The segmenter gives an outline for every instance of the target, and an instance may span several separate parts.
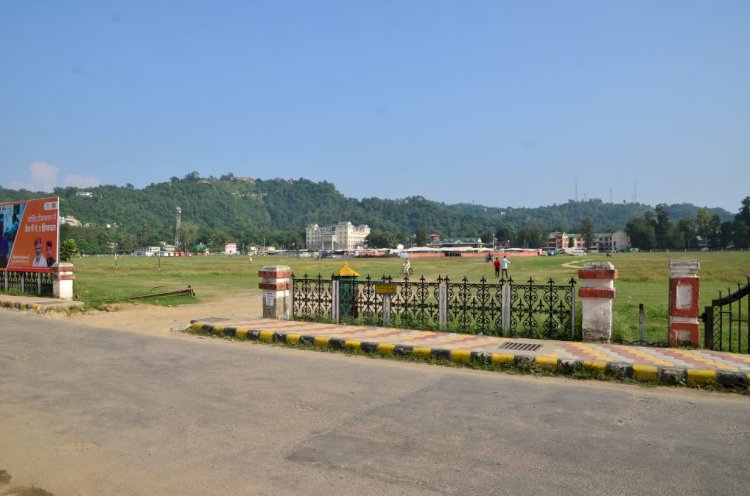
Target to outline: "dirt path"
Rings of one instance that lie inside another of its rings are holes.
[[[109,327],[152,335],[169,335],[172,331],[186,328],[192,320],[214,317],[236,318],[249,317],[255,318],[262,315],[262,303],[260,291],[241,293],[236,293],[220,300],[168,307],[140,303],[115,304],[107,311],[89,311],[85,313],[73,313],[69,315],[58,312],[52,312],[46,315],[55,319],[66,319],[100,327]]]

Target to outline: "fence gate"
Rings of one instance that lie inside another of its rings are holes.
[[[550,280],[540,284],[530,279],[526,283],[516,284],[511,280],[488,281],[484,277],[477,283],[471,283],[465,278],[455,281],[439,276],[436,281],[428,281],[424,277],[414,280],[395,281],[385,276],[378,281],[369,276],[356,282],[356,289],[350,294],[339,291],[337,281],[309,277],[305,274],[302,278],[292,278],[292,320],[305,320],[355,323],[378,326],[385,325],[426,330],[445,330],[454,332],[515,337],[571,340],[580,339],[580,331],[576,327],[575,280],[559,285]],[[390,286],[391,294],[383,294],[379,286]]]
[[[712,301],[711,305],[705,307],[705,311],[701,316],[705,326],[704,339],[704,348],[719,351],[726,351],[738,353],[749,353],[750,333],[750,326],[747,321],[750,316],[750,278],[748,283],[743,287],[722,297],[722,291],[719,292],[719,298]]]

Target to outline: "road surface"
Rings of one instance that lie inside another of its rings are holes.
[[[12,477],[0,490],[35,486],[57,496],[158,495],[327,495],[397,494],[408,495],[538,494],[743,495],[748,492],[750,443],[750,398],[735,394],[516,375],[296,349],[171,333],[164,336],[92,327],[76,322],[47,319],[10,311],[0,311],[0,470]]]

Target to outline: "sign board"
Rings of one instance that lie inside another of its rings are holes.
[[[51,272],[51,267],[59,258],[59,197],[51,197],[4,203],[0,203],[0,269],[8,270],[38,272]]]
[[[375,284],[375,290],[376,294],[385,295],[392,295],[397,294],[397,285],[390,283],[383,283],[381,284]]]

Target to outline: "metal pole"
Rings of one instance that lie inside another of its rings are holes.
[[[644,309],[644,304],[639,304],[639,331],[640,343],[642,346],[645,342],[644,335],[644,322],[645,318]]]
[[[571,299],[570,303],[571,313],[571,340],[575,340],[576,312],[576,304],[575,299],[576,295],[575,286],[575,281],[572,281],[571,286]]]

